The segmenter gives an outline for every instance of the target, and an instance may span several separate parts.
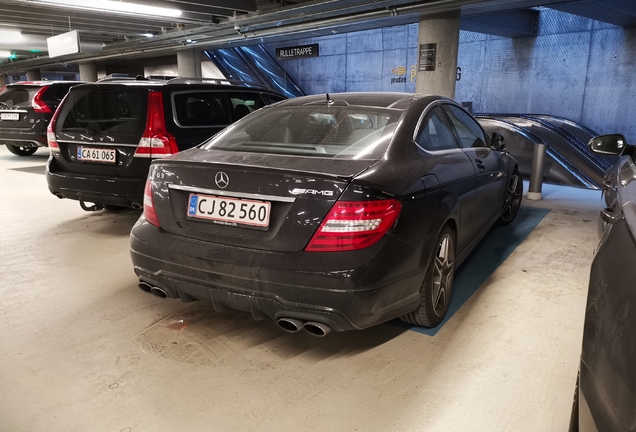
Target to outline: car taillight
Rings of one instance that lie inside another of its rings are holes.
[[[41,99],[44,93],[48,90],[49,86],[44,86],[34,95],[32,102],[32,106],[35,112],[40,113],[47,113],[52,114],[53,112],[49,105],[47,104]]]
[[[144,193],[143,208],[143,215],[146,220],[150,223],[156,226],[160,226],[155,210],[154,205],[154,200],[152,194],[152,189],[151,180],[147,180],[145,187]]]
[[[164,111],[163,96],[161,92],[154,91],[150,91],[148,97],[148,106],[146,128],[136,150],[135,157],[164,157],[178,152],[178,147],[175,137],[168,133],[165,122]]]
[[[60,109],[58,109],[53,116],[47,128],[47,140],[49,148],[53,152],[60,152],[60,149],[58,145],[55,132],[55,128],[57,120],[59,115]]]
[[[330,211],[307,246],[306,251],[316,252],[320,251],[327,252],[359,250],[371,246],[381,239],[394,224],[401,210],[401,205],[397,200],[389,199],[385,200],[363,201],[337,201]]]

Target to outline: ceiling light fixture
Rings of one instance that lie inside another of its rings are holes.
[[[93,0],[89,2],[85,0],[41,0],[42,2],[56,4],[81,9],[88,9],[92,10],[97,9],[114,13],[131,14],[136,14],[171,17],[178,17],[182,15],[182,11],[178,9],[165,8],[118,1],[106,0]]]
[[[144,34],[141,35],[148,38],[151,38],[155,36],[154,34],[150,33],[146,33]]]
[[[4,43],[18,42],[23,40],[24,38],[21,32],[16,30],[0,29],[0,40]]]
[[[12,56],[12,51],[0,50],[0,58],[8,58]]]

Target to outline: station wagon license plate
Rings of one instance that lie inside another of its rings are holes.
[[[0,119],[3,120],[7,120],[18,121],[20,118],[20,114],[18,113],[3,113],[1,114],[0,115]]]
[[[197,194],[190,194],[188,204],[187,215],[192,218],[208,219],[214,221],[227,225],[233,225],[238,224],[262,227],[268,227],[269,221],[271,203],[263,201],[258,201],[214,196]]]
[[[77,159],[80,161],[88,161],[108,163],[116,163],[116,151],[112,149],[88,148],[86,147],[77,147]]]

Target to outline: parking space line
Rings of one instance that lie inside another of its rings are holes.
[[[515,221],[511,225],[494,227],[482,240],[465,261],[455,274],[451,299],[446,317],[440,325],[434,328],[428,328],[412,325],[398,320],[394,320],[388,323],[397,326],[430,336],[435,336],[440,329],[444,326],[463,305],[529,235],[551,210],[548,209],[521,207]]]

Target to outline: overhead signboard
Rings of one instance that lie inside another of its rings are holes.
[[[59,35],[47,38],[48,53],[50,58],[72,54],[76,54],[80,52],[79,31],[72,31],[65,33]]]
[[[421,44],[419,52],[419,71],[436,71],[436,57],[437,43],[431,44]]]
[[[302,58],[315,57],[319,57],[319,44],[310,44],[312,45],[296,46],[294,47],[276,48],[276,56],[277,60],[285,60]]]

